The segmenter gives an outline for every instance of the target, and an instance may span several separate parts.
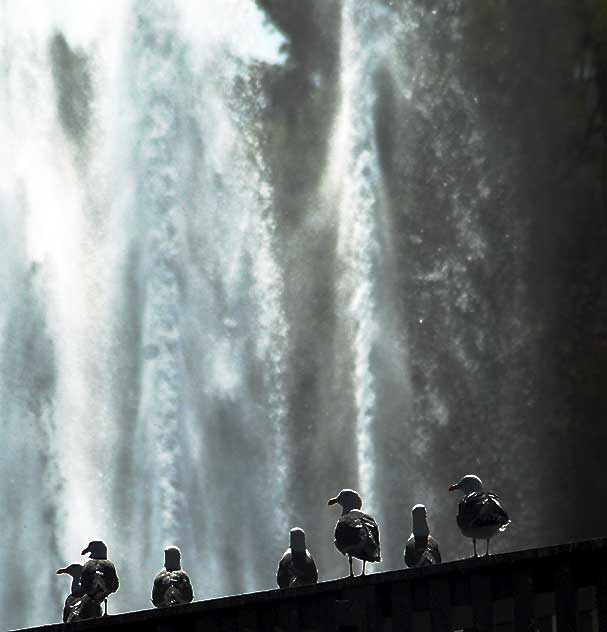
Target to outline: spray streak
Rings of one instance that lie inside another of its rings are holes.
[[[136,62],[141,80],[133,108],[142,114],[136,170],[138,181],[141,224],[146,237],[141,275],[146,294],[142,344],[145,361],[139,432],[150,435],[141,459],[152,491],[152,522],[151,543],[157,544],[174,538],[200,540],[196,547],[212,572],[200,589],[208,595],[255,588],[259,581],[256,559],[261,553],[250,528],[226,516],[238,516],[239,504],[249,498],[259,498],[261,487],[271,480],[270,493],[250,510],[271,517],[275,537],[286,530],[284,499],[286,472],[282,431],[287,408],[284,381],[287,328],[281,305],[282,281],[273,253],[272,189],[268,184],[255,124],[257,87],[250,81],[248,65],[233,52],[233,32],[211,34],[206,49],[200,50],[197,33],[189,34],[183,18],[164,4],[146,4],[137,16]],[[221,549],[213,540],[217,533],[240,542],[237,579],[230,577]],[[189,470],[179,464],[195,457],[199,483],[192,488],[202,508],[189,509],[182,492]],[[187,355],[200,371],[197,377],[184,373]],[[240,464],[226,458],[226,451],[248,455]],[[199,408],[191,421],[184,420],[186,404]],[[260,387],[250,387],[251,379],[261,380]],[[206,24],[208,8],[200,18]]]
[[[376,414],[376,386],[372,358],[379,331],[377,317],[378,308],[375,286],[377,273],[382,264],[378,228],[383,205],[382,178],[379,165],[373,118],[375,102],[374,77],[378,62],[376,49],[364,43],[379,8],[352,0],[344,3],[342,11],[341,78],[341,104],[338,116],[332,150],[333,179],[339,182],[339,203],[340,225],[338,252],[346,267],[345,275],[341,282],[351,332],[353,355],[353,377],[356,418],[356,443],[358,466],[359,486],[367,508],[373,512],[375,483],[373,434]]]
[[[287,454],[287,429],[288,409],[286,376],[289,345],[289,328],[283,307],[284,281],[275,251],[276,222],[273,216],[273,192],[260,145],[261,130],[251,123],[267,105],[259,95],[259,87],[248,81],[244,103],[253,104],[252,111],[248,114],[240,109],[239,126],[248,146],[248,158],[242,165],[242,173],[249,173],[247,182],[252,198],[251,208],[255,209],[255,232],[252,244],[253,280],[256,298],[258,331],[256,339],[257,356],[265,369],[266,408],[269,416],[267,433],[270,440],[270,448],[267,461],[271,466],[269,474],[273,479],[270,505],[274,514],[274,538],[278,546],[289,529],[286,501],[288,473]]]
[[[267,407],[269,415],[269,435],[272,439],[269,460],[272,465],[274,482],[272,489],[272,504],[275,514],[275,539],[281,541],[288,529],[288,524],[285,503],[288,471],[286,457],[287,452],[286,431],[286,423],[288,412],[285,378],[286,366],[286,354],[288,346],[288,326],[281,305],[283,290],[283,282],[272,252],[272,239],[275,228],[272,221],[266,216],[258,219],[257,241],[260,249],[255,261],[256,290],[259,295],[259,319],[260,331],[257,343],[258,353],[267,370],[265,378],[267,393]]]
[[[0,418],[4,450],[0,459],[0,469],[5,507],[0,524],[9,545],[0,553],[0,562],[12,578],[0,592],[0,620],[8,627],[20,627],[25,611],[31,621],[43,622],[48,614],[48,601],[41,599],[29,604],[20,587],[27,585],[38,594],[48,592],[57,599],[58,593],[36,571],[35,557],[24,553],[32,550],[45,552],[51,566],[65,549],[65,534],[70,525],[65,519],[64,484],[59,458],[64,453],[57,437],[57,416],[54,401],[57,391],[56,364],[59,360],[49,336],[49,320],[56,297],[49,282],[57,279],[44,273],[37,263],[31,263],[37,218],[42,218],[42,204],[46,204],[47,217],[53,218],[59,209],[48,198],[54,183],[62,181],[56,165],[46,165],[45,158],[53,154],[51,138],[59,132],[53,121],[52,103],[53,93],[45,51],[45,42],[28,29],[14,29],[12,9],[4,4],[0,37],[0,48],[3,58],[0,93],[0,167],[4,175],[0,187],[0,249],[4,259],[0,276],[0,399],[3,403]],[[60,267],[59,253],[46,251],[45,255],[56,271]]]
[[[181,506],[177,466],[180,459],[179,432],[182,393],[184,380],[179,342],[180,319],[179,314],[180,295],[177,276],[180,246],[177,225],[181,211],[178,202],[176,154],[179,150],[179,140],[177,136],[180,88],[179,65],[179,40],[175,31],[176,17],[174,7],[169,4],[146,3],[135,12],[138,27],[135,44],[135,61],[138,79],[135,99],[137,110],[143,114],[139,124],[140,141],[136,154],[138,179],[137,202],[144,245],[141,267],[141,282],[145,296],[142,349],[145,360],[142,378],[142,392],[140,406],[139,431],[147,447],[142,473],[152,487],[152,513],[146,518],[154,524],[153,542],[168,543],[177,541],[178,533],[177,527]]]

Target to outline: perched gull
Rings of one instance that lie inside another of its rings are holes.
[[[88,546],[82,552],[82,556],[89,552],[90,558],[83,567],[80,583],[84,594],[82,601],[82,607],[88,607],[88,601],[91,600],[99,605],[103,600],[105,604],[105,609],[104,616],[107,616],[107,597],[112,593],[117,591],[119,586],[119,580],[113,563],[107,559],[107,546],[100,540],[90,541]]]
[[[465,475],[460,482],[449,487],[449,491],[460,490],[465,494],[459,503],[457,523],[463,535],[472,539],[473,543],[474,556],[477,556],[476,545],[476,539],[486,540],[486,551],[485,555],[489,555],[489,541],[499,531],[504,531],[510,522],[507,514],[502,505],[500,500],[495,494],[483,491],[482,481],[476,475]]]
[[[80,584],[80,580],[83,566],[80,564],[72,564],[64,568],[59,568],[55,574],[66,574],[72,577],[71,590],[65,601],[63,613],[63,621],[64,623],[99,617],[103,614],[99,604],[89,600],[85,607],[82,607],[81,602],[84,594]]]
[[[362,575],[364,575],[366,562],[381,562],[379,531],[378,525],[372,517],[360,511],[362,504],[361,498],[355,490],[345,489],[340,491],[338,496],[329,500],[327,505],[340,504],[343,510],[342,514],[335,527],[335,546],[343,554],[349,557],[350,577],[354,576],[352,566],[352,558],[354,557],[363,561]]]
[[[294,528],[290,530],[290,546],[285,552],[279,563],[277,571],[277,583],[280,588],[284,588],[318,583],[318,573],[316,565],[313,558],[306,547],[305,536],[305,532],[300,528]]]
[[[407,542],[404,553],[404,561],[408,567],[417,567],[438,564],[442,561],[438,545],[436,541],[430,534],[427,522],[426,507],[422,504],[417,504],[412,509],[412,532]]]
[[[174,546],[169,546],[164,550],[165,558],[164,568],[155,576],[152,593],[152,603],[158,608],[184,604],[192,602],[193,596],[193,589],[189,578],[186,572],[181,569],[181,553],[178,547]]]

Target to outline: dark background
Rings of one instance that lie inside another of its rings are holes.
[[[400,284],[409,304],[401,323],[410,341],[415,420],[424,431],[424,455],[414,462],[411,433],[394,424],[386,432],[385,442],[405,443],[409,470],[426,473],[438,490],[467,471],[475,471],[504,496],[514,520],[508,549],[604,535],[607,529],[606,484],[603,453],[606,443],[607,367],[606,276],[607,177],[607,2],[587,0],[488,1],[480,3],[442,2],[393,3],[406,21],[415,13],[417,25],[401,69],[413,75],[413,96],[407,109],[396,103],[390,77],[377,76],[376,129],[400,255]],[[325,165],[339,74],[339,3],[258,0],[273,21],[288,37],[288,62],[283,70],[265,76],[272,102],[269,142],[283,230],[288,231],[302,223]],[[459,234],[458,204],[469,209],[471,220],[487,245],[482,256],[474,256]],[[296,410],[309,410],[318,386],[313,369],[298,374]],[[448,424],[436,424],[423,393],[436,387],[450,410]],[[388,486],[406,515],[407,473],[402,470]],[[331,308],[329,300],[311,315],[321,329]],[[436,265],[448,271],[434,283],[419,281]],[[444,524],[442,536],[454,547],[455,539]],[[478,194],[483,183],[491,190],[484,197]],[[301,465],[308,477],[314,478],[314,470]]]

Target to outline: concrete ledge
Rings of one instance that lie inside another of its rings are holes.
[[[593,603],[593,597],[576,597],[578,591],[601,582],[599,569],[607,569],[607,538],[598,539],[475,558],[463,559],[423,568],[391,571],[351,579],[347,578],[324,582],[316,585],[290,589],[280,589],[196,602],[178,607],[137,611],[71,624],[54,624],[28,629],[32,632],[67,632],[121,630],[152,632],[233,630],[239,632],[349,630],[377,630],[389,619],[409,618],[411,629],[435,629],[427,626],[441,613],[447,617],[458,619],[458,612],[466,612],[466,619],[474,616],[503,618],[500,612],[512,613],[512,599],[518,598],[513,577],[526,573],[533,584],[534,603],[540,608],[540,595],[552,595],[559,590],[572,590],[572,603]],[[545,610],[544,616],[549,616],[551,606]],[[550,597],[546,603],[554,604],[555,599]],[[568,583],[558,583],[563,576]],[[398,623],[391,626],[396,629],[402,627]]]

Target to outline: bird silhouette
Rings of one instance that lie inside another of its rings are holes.
[[[56,574],[66,574],[72,577],[71,591],[65,600],[62,619],[64,623],[100,617],[102,613],[100,604],[89,600],[84,608],[81,603],[84,594],[80,582],[83,566],[80,564],[70,564],[68,567],[57,569]]]
[[[489,546],[491,538],[501,531],[505,530],[510,523],[508,515],[504,509],[498,496],[493,493],[483,491],[483,485],[481,479],[475,475],[466,475],[456,484],[450,486],[449,491],[459,490],[464,493],[458,508],[457,523],[463,536],[473,539],[473,556],[477,557],[476,540],[486,540],[486,551],[485,555],[489,555]]]
[[[94,540],[89,543],[87,547],[82,552],[82,556],[89,552],[90,558],[83,567],[80,582],[84,594],[81,604],[81,608],[88,607],[89,600],[99,604],[103,601],[105,606],[104,616],[107,616],[107,599],[109,595],[117,591],[119,587],[119,581],[114,564],[107,559],[107,548],[104,542],[100,540]]]
[[[277,583],[280,588],[284,588],[318,583],[318,573],[316,565],[312,556],[306,548],[305,533],[302,528],[294,528],[290,530],[290,545],[280,560],[277,571]]]
[[[404,558],[405,562],[408,567],[417,567],[437,564],[441,562],[441,555],[437,542],[430,534],[427,522],[427,515],[425,506],[422,504],[417,504],[412,509],[412,532],[407,542],[404,553]]]
[[[362,499],[356,491],[349,489],[343,489],[336,497],[329,500],[327,505],[339,504],[342,508],[342,514],[336,524],[335,531],[335,546],[343,555],[347,555],[349,560],[350,577],[354,576],[352,564],[352,557],[359,559],[363,562],[362,575],[365,575],[365,567],[367,562],[381,562],[379,530],[377,523],[371,516],[361,511]]]
[[[169,546],[164,550],[165,558],[164,568],[156,574],[154,581],[151,600],[154,605],[159,608],[185,604],[191,602],[193,598],[193,590],[189,576],[181,567],[181,553],[179,548],[175,546]]]

